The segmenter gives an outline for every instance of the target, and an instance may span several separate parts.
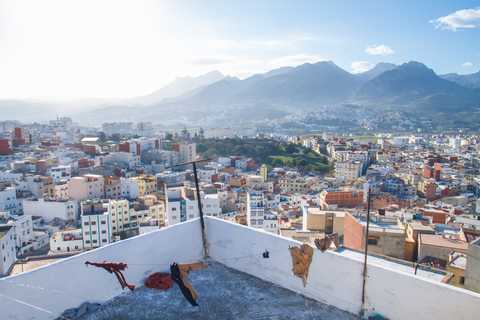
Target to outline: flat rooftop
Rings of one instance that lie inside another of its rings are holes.
[[[399,271],[415,275],[415,269],[412,263],[405,261],[407,263],[402,263],[398,262],[385,258],[369,254],[367,258],[367,263],[372,264],[376,266],[382,266],[390,268]],[[417,271],[416,276],[440,282],[444,279],[446,273],[435,271],[436,270],[418,268]],[[364,261],[364,253],[349,249],[348,248],[343,247],[336,251],[336,252],[341,254],[342,256],[346,256],[362,262]]]
[[[361,317],[322,303],[318,301],[239,271],[227,267],[217,262],[214,262],[206,268],[190,272],[188,278],[198,295],[197,303],[200,307],[194,307],[185,299],[177,284],[165,291],[147,288],[143,286],[136,288],[134,293],[125,288],[125,293],[111,300],[99,309],[80,318],[93,320],[106,319],[362,319]],[[113,275],[111,281],[117,281]],[[161,270],[151,272],[163,272]],[[128,283],[128,274],[126,278]]]

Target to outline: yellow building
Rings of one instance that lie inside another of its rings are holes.
[[[157,180],[156,176],[152,175],[140,175],[142,176],[133,177],[129,179],[132,180],[139,181],[139,196],[149,195],[154,194],[152,195],[156,195],[157,191]]]

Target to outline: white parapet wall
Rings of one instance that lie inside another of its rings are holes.
[[[105,269],[89,265],[87,268],[84,262],[123,262],[129,266],[123,273],[128,284],[141,286],[150,275],[156,272],[170,272],[169,267],[172,262],[185,263],[190,263],[203,258],[203,249],[201,231],[199,220],[194,220],[115,243],[18,275],[0,279],[0,307],[2,319],[55,319],[68,308],[76,308],[85,301],[102,303],[130,290],[128,288],[122,289],[115,275],[108,273]]]
[[[212,218],[206,218],[206,224],[209,254],[212,259],[233,268],[271,282],[347,311],[360,314],[362,308],[363,262],[332,251],[322,252],[315,248],[306,287],[303,287],[302,280],[292,274],[292,261],[288,246],[301,246],[301,242],[285,238],[236,224]],[[366,316],[380,315],[389,319],[469,319],[480,313],[480,294],[396,270],[383,266],[368,264],[366,284]],[[264,259],[261,254],[268,250],[270,258]]]

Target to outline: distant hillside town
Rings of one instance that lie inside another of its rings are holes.
[[[105,123],[100,127],[82,127],[66,116],[43,124],[23,124],[17,121],[0,121],[0,263],[0,276],[9,276],[16,264],[24,262],[23,256],[34,255],[37,250],[46,250],[49,257],[65,257],[198,218],[199,208],[194,173],[191,166],[182,164],[206,158],[210,159],[198,165],[198,186],[203,214],[308,243],[332,234],[337,234],[341,245],[354,250],[367,250],[372,254],[426,268],[442,270],[446,275],[446,283],[480,293],[480,278],[478,272],[480,257],[480,182],[479,165],[480,136],[463,134],[414,134],[394,135],[389,132],[373,134],[367,139],[346,133],[294,136],[277,133],[270,134],[254,133],[235,136],[227,129],[212,129],[174,133],[159,130],[151,123]]]

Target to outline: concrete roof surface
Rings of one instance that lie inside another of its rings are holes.
[[[190,272],[188,279],[198,295],[198,307],[194,307],[186,300],[177,284],[165,291],[147,288],[143,286],[136,288],[134,293],[125,288],[125,293],[104,304],[101,308],[80,318],[92,320],[109,319],[353,319],[362,319],[361,317],[319,302],[281,287],[277,285],[227,267],[214,261],[209,267]],[[152,273],[159,272],[166,272],[166,270],[152,270]],[[115,277],[111,275],[112,281],[116,281]]]

